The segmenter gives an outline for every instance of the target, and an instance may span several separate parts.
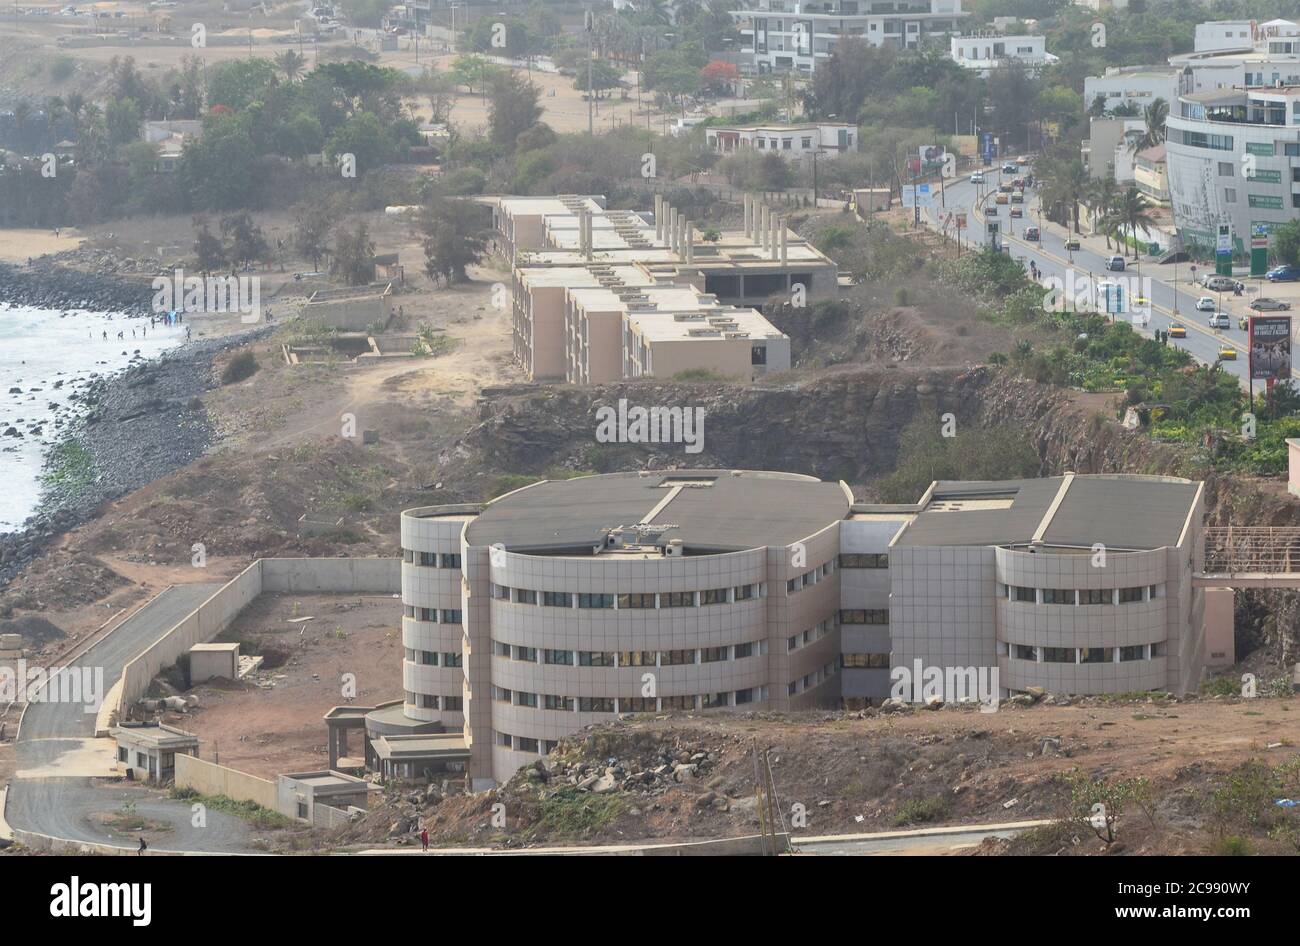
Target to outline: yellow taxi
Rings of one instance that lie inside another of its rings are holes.
[[[1169,336],[1172,338],[1185,338],[1187,334],[1186,327],[1180,323],[1172,323],[1169,330]]]
[[[1224,345],[1220,347],[1218,354],[1219,360],[1237,360],[1238,354],[1237,349],[1233,347]]]

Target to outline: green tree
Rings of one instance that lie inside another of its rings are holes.
[[[195,216],[192,221],[196,231],[193,247],[196,259],[196,267],[205,275],[224,269],[227,263],[224,247],[220,238],[211,232],[208,220],[202,216]]]
[[[374,274],[374,245],[369,236],[366,224],[363,220],[357,222],[355,229],[349,231],[346,227],[340,226],[336,234],[333,258],[333,270],[351,285],[362,285],[370,282]]]
[[[1273,229],[1275,251],[1279,260],[1289,265],[1300,265],[1300,219],[1293,219]]]
[[[269,256],[269,247],[263,232],[246,210],[221,218],[220,227],[225,247],[225,254],[227,261],[238,268],[252,262],[264,260]]]
[[[300,205],[295,215],[294,245],[297,251],[305,257],[311,259],[314,271],[319,271],[321,259],[328,253],[328,240],[330,232],[334,225],[335,214],[328,205],[313,201]]]
[[[1162,98],[1158,98],[1144,108],[1145,129],[1142,136],[1134,139],[1130,147],[1132,154],[1163,143],[1166,138],[1166,122],[1169,112],[1168,103]]]
[[[485,233],[484,207],[473,202],[459,199],[450,199],[438,196],[433,198],[425,208],[421,220],[427,275],[436,282],[442,281],[449,285],[468,280],[467,267],[479,262],[487,252]]]
[[[276,80],[277,70],[272,61],[262,58],[250,58],[226,61],[210,67],[208,71],[208,101],[210,105],[224,105],[237,114],[257,101],[261,101],[270,85]]]
[[[518,136],[538,123],[543,111],[539,104],[540,90],[534,84],[515,72],[503,72],[492,79],[489,84],[490,94],[489,118],[491,139],[495,144],[513,151]]]

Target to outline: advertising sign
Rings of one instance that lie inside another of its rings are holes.
[[[1252,316],[1248,322],[1250,379],[1272,381],[1289,379],[1291,375],[1291,316]]]

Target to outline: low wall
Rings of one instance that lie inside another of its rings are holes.
[[[274,782],[214,763],[189,756],[177,754],[175,758],[175,783],[177,787],[193,789],[201,794],[211,796],[222,795],[237,801],[251,801],[271,811],[276,810],[276,787]]]
[[[298,592],[396,594],[401,592],[401,559],[393,558],[338,558],[262,559],[262,592]]]
[[[349,825],[351,821],[347,811],[317,802],[312,809],[312,823],[314,827],[325,829],[331,829]]]

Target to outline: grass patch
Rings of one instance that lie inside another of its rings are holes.
[[[83,444],[74,440],[66,440],[53,447],[48,455],[40,478],[42,486],[47,489],[67,488],[73,490],[79,490],[87,487],[93,483],[95,474],[93,457]]]
[[[221,811],[243,819],[258,829],[267,830],[298,826],[295,820],[250,801],[238,801],[223,795],[213,796],[204,795],[192,789],[173,787],[168,796],[176,800],[203,804],[209,811]]]
[[[940,795],[932,795],[918,799],[910,799],[900,806],[893,819],[894,825],[901,827],[916,824],[934,822],[946,818],[950,811],[950,803],[946,796]]]
[[[578,836],[601,829],[616,820],[628,807],[624,799],[614,794],[600,795],[578,792],[576,788],[567,786],[540,799],[538,820],[530,833],[535,835],[558,836]]]

